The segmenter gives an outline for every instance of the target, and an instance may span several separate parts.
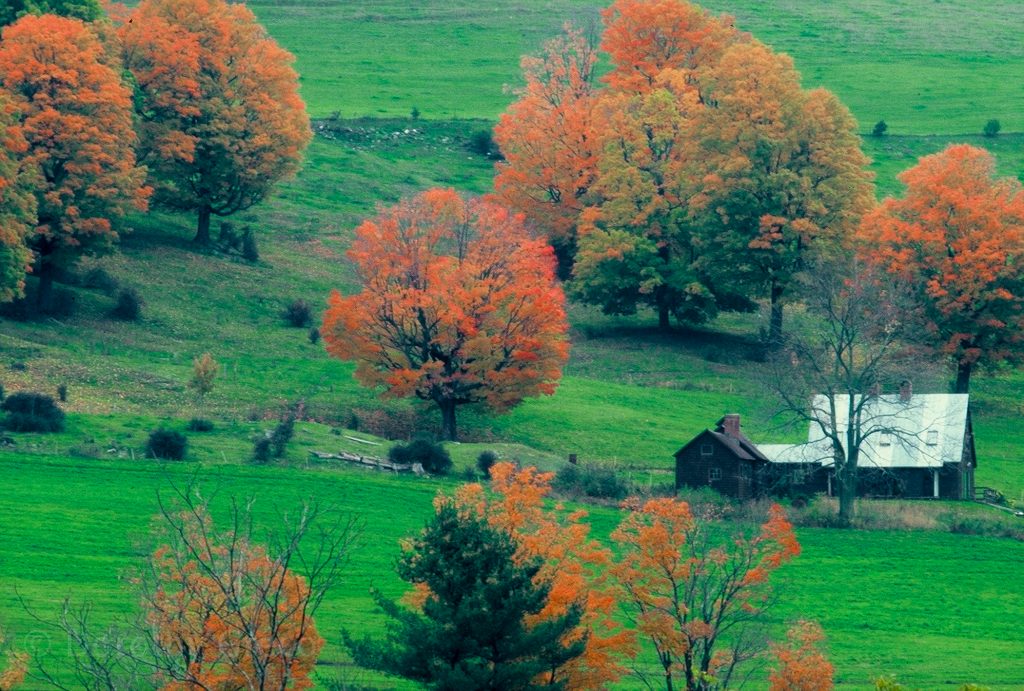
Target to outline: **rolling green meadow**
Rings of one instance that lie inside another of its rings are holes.
[[[14,445],[0,450],[0,623],[34,645],[65,645],[24,611],[54,617],[64,597],[93,604],[99,622],[132,609],[124,578],[153,546],[146,539],[159,491],[194,475],[219,496],[257,496],[257,517],[267,524],[309,496],[361,517],[365,527],[342,588],[330,594],[316,622],[327,642],[318,678],[374,687],[405,687],[347,665],[338,630],[381,631],[383,623],[368,594],[371,585],[397,596],[403,589],[393,569],[400,539],[424,525],[435,492],[454,490],[457,481],[398,477],[307,462],[309,451],[367,450],[343,435],[352,434],[381,443],[440,423],[434,410],[412,401],[383,401],[354,382],[351,365],[331,359],[303,330],[286,326],[280,311],[293,300],[306,299],[318,314],[331,290],[356,291],[356,275],[345,256],[356,225],[379,205],[434,185],[482,194],[490,188],[494,163],[468,149],[471,134],[491,127],[519,82],[518,61],[569,22],[596,28],[601,7],[591,0],[426,0],[413,4],[392,0],[259,0],[249,3],[271,34],[293,53],[316,133],[300,175],[280,186],[272,199],[234,219],[257,228],[261,258],[257,264],[191,246],[194,219],[157,212],[133,217],[115,255],[82,261],[79,275],[99,267],[143,296],[143,318],[132,323],[110,320],[111,293],[77,284],[60,287],[76,304],[70,316],[23,322],[0,318],[0,382],[6,391],[68,389],[66,432],[54,435],[12,434]],[[707,6],[736,15],[738,25],[793,56],[806,84],[833,89],[857,116],[881,195],[899,191],[898,172],[955,141],[992,149],[1002,174],[1024,176],[1024,4],[1013,0],[973,3],[962,0],[715,0]],[[821,621],[842,688],[868,688],[875,677],[887,673],[916,688],[944,688],[971,681],[1002,689],[1023,688],[1024,542],[937,532],[848,531],[804,528],[797,531],[804,553],[779,573],[780,602],[769,622],[777,632],[798,615]],[[460,413],[465,443],[449,445],[459,476],[482,450],[552,470],[569,454],[628,468],[637,477],[665,483],[678,447],[727,412],[742,413],[745,433],[756,441],[797,441],[807,432],[783,427],[758,383],[756,353],[763,316],[727,314],[707,326],[659,334],[652,313],[622,319],[573,303],[570,312],[572,353],[558,392],[497,417],[478,409]],[[972,383],[979,485],[994,487],[1024,507],[1024,372],[981,373]],[[214,420],[215,432],[190,435],[189,462],[166,465],[140,458],[148,431],[162,425],[181,430],[193,415]],[[285,462],[273,468],[249,465],[253,438],[300,400],[304,414]],[[194,356],[210,351],[222,367],[215,389],[199,404],[187,387]],[[590,506],[595,535],[605,538],[619,519],[614,508]],[[988,118],[1000,119],[1004,133],[993,139],[979,134]],[[944,390],[945,380],[923,375],[915,390]],[[867,135],[880,118],[891,127],[884,138]]]

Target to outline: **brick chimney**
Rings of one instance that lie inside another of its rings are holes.
[[[722,432],[727,435],[736,438],[740,436],[740,414],[726,414],[722,420]]]
[[[908,379],[901,382],[899,393],[901,402],[905,403],[909,403],[912,397],[912,382]]]

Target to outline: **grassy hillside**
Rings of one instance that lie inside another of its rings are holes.
[[[877,675],[892,671],[906,683],[927,689],[970,680],[1001,688],[1019,688],[1024,682],[1024,660],[1016,653],[1024,643],[1016,618],[1024,602],[1024,594],[1007,575],[1024,559],[1024,543],[932,533],[865,533],[808,529],[798,531],[804,554],[779,572],[782,598],[770,621],[776,633],[795,615],[820,619],[829,635],[829,648],[844,688],[863,688]],[[15,587],[33,611],[51,616],[66,595],[79,603],[92,602],[99,622],[132,607],[119,580],[153,547],[146,537],[158,491],[194,470],[190,465],[161,466],[147,461],[103,461],[20,455],[0,452],[0,471],[7,480],[0,498],[0,524],[5,526],[0,558],[0,620],[23,635],[23,640],[61,650],[53,634],[30,619],[15,599]],[[225,501],[229,496],[256,496],[255,519],[270,526],[278,513],[311,497],[362,517],[366,527],[359,548],[353,552],[344,587],[332,592],[316,622],[329,643],[322,658],[321,676],[331,678],[344,660],[337,633],[341,626],[363,631],[380,631],[382,622],[367,594],[371,584],[394,596],[404,589],[392,570],[399,539],[424,525],[434,494],[453,485],[428,479],[410,479],[352,470],[261,468],[225,465],[204,467],[204,490]],[[592,517],[595,533],[604,540],[617,519],[611,510],[594,509]],[[349,680],[369,681],[361,672],[345,671]],[[971,650],[971,655],[949,654],[958,650]]]
[[[735,15],[739,26],[794,57],[807,85],[830,87],[849,105],[866,133],[877,120],[886,119],[893,134],[977,134],[988,119],[999,118],[1005,131],[1024,130],[1024,90],[1018,78],[1024,68],[1024,46],[1018,36],[1024,21],[1024,5],[1013,0],[974,3],[952,0],[782,0],[709,0],[702,5]],[[568,20],[585,27],[598,27],[598,11],[608,3],[591,0],[494,0],[485,4],[463,0],[430,0],[413,4],[396,0],[364,2],[289,0],[260,0],[250,3],[275,37],[296,54],[303,79],[303,92],[316,116],[339,111],[345,116],[406,115],[416,106],[428,118],[496,117],[511,99],[503,86],[519,84],[518,60],[522,54],[534,52]]]

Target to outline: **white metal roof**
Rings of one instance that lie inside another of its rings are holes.
[[[937,468],[946,463],[959,463],[962,458],[967,427],[968,394],[915,394],[906,402],[898,395],[882,395],[867,403],[861,417],[862,432],[873,431],[861,444],[858,465],[862,467],[899,468]],[[758,448],[772,463],[805,463],[820,462],[824,467],[833,465],[831,445],[818,423],[810,422],[807,444],[759,444]],[[837,395],[835,427],[844,443],[850,412],[849,395]],[[811,412],[828,425],[831,414],[829,399],[822,394],[813,399]]]

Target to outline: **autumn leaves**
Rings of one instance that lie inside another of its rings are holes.
[[[129,13],[124,7],[92,22],[49,14],[23,16],[4,30],[0,50],[3,93],[0,97],[0,280],[0,301],[20,296],[29,264],[39,279],[38,308],[47,310],[54,271],[72,266],[80,255],[105,252],[125,229],[119,223],[131,208],[145,209],[149,202],[198,213],[197,242],[208,242],[211,215],[229,215],[261,200],[277,180],[295,172],[311,133],[289,54],[268,37],[245,6],[217,0],[146,0]]]

